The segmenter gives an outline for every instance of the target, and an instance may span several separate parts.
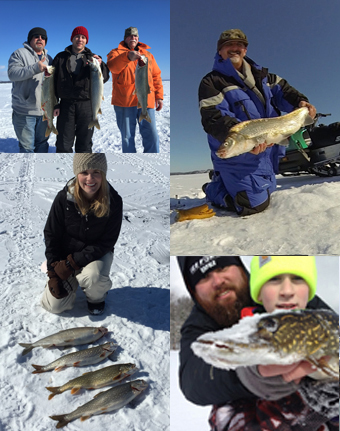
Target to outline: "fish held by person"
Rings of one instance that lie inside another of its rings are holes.
[[[63,393],[64,391],[71,390],[71,394],[74,395],[78,393],[82,388],[87,389],[98,389],[120,381],[130,376],[137,371],[136,364],[126,363],[128,364],[116,364],[91,372],[85,373],[81,376],[71,380],[63,385],[58,387],[46,387],[51,393],[48,398],[50,400],[56,395]]]
[[[65,330],[59,331],[59,332],[44,338],[33,343],[19,343],[19,345],[25,348],[22,353],[22,357],[23,356],[30,352],[33,348],[38,347],[48,348],[53,347],[61,347],[74,346],[91,343],[99,339],[105,335],[108,331],[108,329],[103,327],[81,327],[79,328],[73,328]]]
[[[88,128],[89,129],[93,128],[94,126],[98,129],[100,129],[98,118],[98,114],[102,114],[101,107],[102,100],[104,100],[104,86],[103,77],[100,65],[98,60],[94,57],[90,59],[89,58],[88,63],[91,69],[90,77],[91,87],[91,104],[93,116],[93,120],[89,123]]]
[[[279,365],[288,365],[304,360],[309,361],[318,371],[308,376],[321,380],[339,380],[339,327],[338,317],[334,312],[327,310],[300,310],[286,311],[278,310],[272,313],[258,314],[244,318],[238,323],[230,328],[201,335],[191,346],[195,354],[200,357],[206,362],[218,368],[227,369],[234,369],[241,366],[262,365],[274,364]]]
[[[302,107],[280,117],[257,119],[241,122],[232,127],[224,143],[219,148],[215,154],[222,159],[234,157],[252,150],[260,144],[265,143],[268,145],[273,144],[278,144],[288,146],[289,142],[288,138],[302,127],[313,124],[314,120],[310,117],[309,112],[307,107]]]
[[[51,419],[58,421],[56,428],[61,428],[65,426],[70,422],[78,418],[82,421],[88,420],[91,416],[113,411],[113,410],[117,410],[123,407],[144,391],[149,385],[143,380],[136,380],[131,382],[123,384],[97,394],[94,399],[85,404],[68,414],[50,416]]]
[[[45,137],[48,137],[50,135],[51,131],[57,135],[59,134],[53,123],[53,116],[54,108],[57,103],[57,100],[55,94],[54,77],[55,67],[49,65],[44,72],[44,79],[42,84],[41,101],[41,107],[43,111],[43,121],[47,121],[47,126],[45,134]]]
[[[54,370],[58,372],[67,367],[75,367],[87,365],[92,365],[98,363],[102,361],[107,357],[111,355],[117,349],[118,345],[112,342],[108,342],[99,346],[79,351],[65,355],[45,366],[43,366],[32,364],[35,369],[32,373],[33,374],[41,373],[49,371]]]
[[[148,113],[147,109],[148,95],[151,91],[150,90],[148,79],[148,60],[146,56],[142,55],[138,62],[136,67],[135,78],[135,90],[133,94],[136,94],[138,99],[138,108],[141,108],[141,113],[139,119],[139,123],[144,119],[150,123],[151,123],[151,119]]]

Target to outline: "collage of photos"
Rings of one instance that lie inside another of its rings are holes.
[[[0,395],[0,431],[239,431],[339,431],[339,384],[340,194],[340,106],[335,95],[340,94],[338,53],[340,46],[336,17],[340,14],[339,1],[311,5],[307,0],[297,2],[170,0],[120,1],[30,0],[1,0],[0,105]],[[170,67],[172,79],[170,128]]]

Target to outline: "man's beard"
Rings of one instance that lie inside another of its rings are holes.
[[[251,303],[249,288],[243,289],[233,289],[236,296],[236,300],[228,305],[223,305],[219,303],[215,303],[211,304],[204,301],[198,301],[208,314],[222,327],[226,328],[230,327],[239,321],[241,314],[241,310],[245,307],[250,305]]]

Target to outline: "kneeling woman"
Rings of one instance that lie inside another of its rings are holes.
[[[44,230],[48,275],[49,279],[46,285],[41,302],[42,306],[48,311],[54,313],[60,313],[66,310],[72,309],[75,301],[78,285],[82,288],[87,298],[89,313],[94,314],[102,314],[105,306],[105,298],[112,284],[109,275],[113,257],[114,247],[118,238],[122,221],[122,199],[110,184],[106,181],[107,163],[105,154],[97,153],[92,154],[84,153],[75,153],[73,161],[73,168],[75,177],[69,181],[62,191],[58,193],[52,205]]]

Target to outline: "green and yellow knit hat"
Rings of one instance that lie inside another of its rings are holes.
[[[315,296],[317,283],[317,271],[314,256],[254,256],[251,262],[250,275],[250,291],[252,299],[257,303],[261,304],[258,298],[261,288],[267,281],[276,276],[282,274],[293,274],[303,278],[309,286],[309,301]]]

